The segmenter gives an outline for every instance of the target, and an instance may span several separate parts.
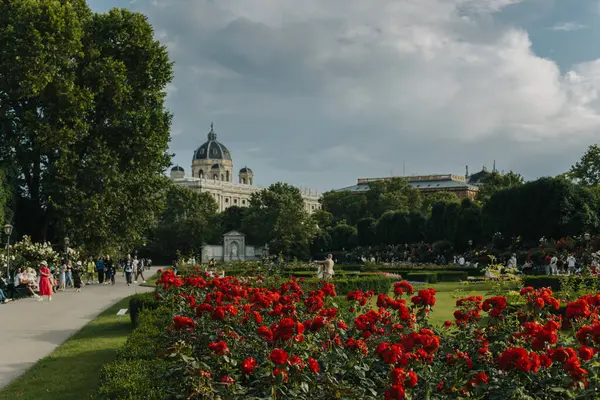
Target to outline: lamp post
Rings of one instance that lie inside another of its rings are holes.
[[[68,250],[70,242],[70,239],[67,237],[64,238],[65,252],[65,257],[67,266],[68,266],[69,260],[69,255]]]
[[[8,224],[7,224],[3,226],[3,230],[7,237],[6,251],[7,263],[7,278],[10,282],[10,237],[12,233],[13,227],[12,225]]]

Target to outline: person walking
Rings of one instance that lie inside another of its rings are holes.
[[[133,263],[135,274],[134,283],[138,284],[138,278],[142,277],[141,278],[144,284],[146,282],[144,277],[143,275],[144,267],[143,260],[138,260],[136,256]]]
[[[48,296],[48,301],[52,301],[52,293],[53,295],[51,280],[51,274],[50,270],[46,261],[42,261],[40,270],[39,297],[38,301],[43,301],[43,296]]]
[[[127,285],[130,286],[132,282],[132,273],[133,269],[132,264],[129,260],[127,260],[124,269],[124,271],[126,278]]]
[[[73,287],[73,276],[72,274],[73,264],[71,260],[67,261],[67,268],[65,276],[66,278],[66,286],[69,287]]]
[[[105,270],[105,280],[104,284],[106,285],[110,284],[112,279],[112,275],[114,274],[113,269],[113,262],[109,254],[108,256],[107,254],[106,259],[104,264]]]
[[[77,261],[72,271],[74,287],[76,288],[76,292],[81,292],[82,282],[82,277],[81,277],[83,269],[82,268],[82,263],[79,261]]]
[[[96,268],[98,276],[98,283],[101,284],[104,282],[104,260],[101,258],[99,258],[96,263]]]
[[[89,258],[86,264],[86,284],[89,284],[88,285],[93,283],[95,279],[95,273],[96,267],[92,257],[89,257]]]
[[[59,291],[64,291],[66,286],[66,278],[67,264],[66,259],[61,259],[61,264],[59,268]]]

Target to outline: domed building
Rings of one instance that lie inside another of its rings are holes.
[[[184,169],[177,165],[170,170],[170,177],[176,184],[212,194],[218,205],[219,213],[232,206],[247,207],[252,193],[264,189],[254,185],[254,175],[252,170],[246,166],[240,169],[238,173],[237,182],[234,182],[233,171],[233,162],[231,153],[227,147],[217,140],[217,135],[214,129],[212,122],[206,141],[194,151],[191,166],[191,177],[186,177]],[[310,214],[320,208],[319,194],[309,190],[303,190],[302,195],[305,202],[305,208]]]

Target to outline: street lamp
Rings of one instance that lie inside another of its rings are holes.
[[[7,224],[3,226],[3,230],[7,237],[6,251],[7,263],[7,278],[10,282],[10,237],[12,233],[13,227],[12,225],[8,224]]]
[[[589,233],[586,232],[584,235],[584,238],[586,242],[589,242],[591,237]]]
[[[68,267],[69,259],[69,255],[68,250],[70,242],[70,239],[67,237],[64,238],[65,252],[65,256],[67,265]]]

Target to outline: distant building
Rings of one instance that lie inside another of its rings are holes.
[[[170,178],[175,184],[211,194],[217,203],[219,213],[232,206],[248,207],[251,194],[264,189],[254,185],[254,178],[253,171],[247,167],[241,168],[238,173],[238,182],[234,182],[233,165],[231,153],[226,146],[217,141],[217,135],[212,124],[208,136],[208,140],[194,151],[191,168],[192,177],[186,177],[184,168],[175,165],[170,172]],[[320,209],[319,196],[317,192],[309,190],[301,190],[306,211],[310,213]]]
[[[413,188],[425,195],[437,192],[445,191],[453,193],[460,199],[468,198],[474,199],[484,178],[491,173],[484,167],[482,171],[472,175],[468,175],[468,168],[465,176],[450,174],[441,174],[401,177],[400,178],[406,179]],[[356,185],[345,187],[335,191],[365,192],[369,190],[369,183],[374,181],[389,180],[394,177],[384,177],[380,178],[359,178]]]

